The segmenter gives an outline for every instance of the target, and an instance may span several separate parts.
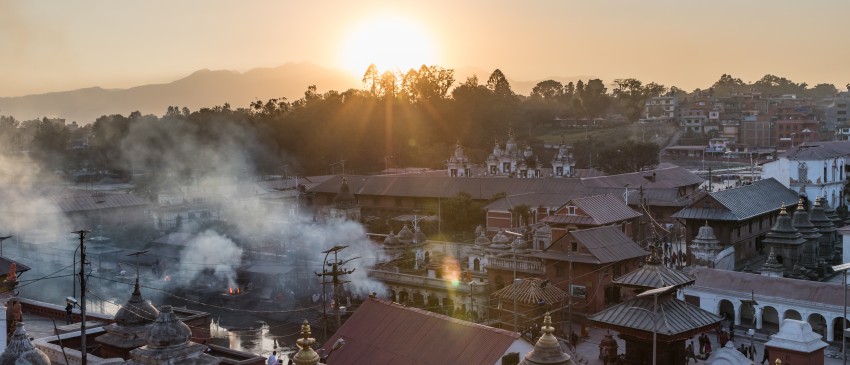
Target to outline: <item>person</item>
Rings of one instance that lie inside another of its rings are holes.
[[[705,348],[705,352],[709,357],[712,351],[711,344],[711,342],[710,341],[706,341]]]
[[[276,355],[276,351],[273,351],[271,355],[268,357],[267,361],[267,365],[274,365],[278,364],[278,360]]]
[[[694,347],[693,340],[690,340],[688,343],[686,351],[687,351],[686,358],[686,363],[689,363],[690,359],[694,359],[695,363],[697,362],[697,358],[694,352]]]
[[[65,309],[66,313],[66,324],[72,324],[73,309],[73,305],[71,301],[66,301],[66,305]]]
[[[603,365],[607,365],[609,360],[609,349],[607,346],[603,348],[602,353]]]
[[[735,332],[734,321],[730,321],[729,326],[729,339],[730,341],[734,341],[734,336]]]

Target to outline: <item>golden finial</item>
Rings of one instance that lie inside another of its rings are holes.
[[[311,347],[316,341],[315,339],[310,337],[311,333],[309,322],[305,319],[301,327],[301,333],[302,337],[295,342],[299,348],[299,350],[292,359],[296,365],[315,365],[320,361],[320,357]]]
[[[786,207],[784,202],[781,203],[780,215],[787,215]]]
[[[775,362],[775,365],[781,365],[782,363],[782,362],[778,357]]]
[[[804,208],[804,201],[803,197],[800,197],[798,203],[797,208],[800,209]]]
[[[822,198],[819,196],[817,196],[814,203],[814,206],[820,207],[821,205]]]
[[[543,327],[540,329],[545,333],[552,333],[554,332],[554,328],[552,326],[552,322],[550,314],[551,313],[547,311],[545,315],[544,316]]]

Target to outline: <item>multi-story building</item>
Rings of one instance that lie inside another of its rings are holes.
[[[831,207],[837,207],[845,204],[842,193],[846,179],[848,156],[850,156],[850,142],[808,142],[797,146],[779,155],[777,159],[763,165],[762,177],[775,179],[787,188],[804,193],[812,200],[816,197],[823,197]]]
[[[646,101],[641,122],[670,122],[675,120],[678,107],[678,99],[674,96],[660,96],[658,97],[652,97]]]

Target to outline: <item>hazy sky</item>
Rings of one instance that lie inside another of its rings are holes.
[[[631,77],[689,89],[708,86],[726,72],[750,82],[770,73],[813,85],[822,82],[833,83],[841,89],[850,81],[850,0],[795,1],[758,0],[666,1],[499,1],[495,0],[453,1],[219,1],[215,0],[147,1],[22,1],[0,0],[0,96],[13,96],[94,86],[117,88],[172,81],[202,68],[243,70],[307,61],[327,67],[350,69],[356,50],[368,49],[387,58],[407,50],[442,66],[457,68],[501,69],[510,79],[533,80],[556,76],[593,75],[609,83],[615,78]],[[374,23],[410,25],[399,31],[363,31]],[[373,43],[364,44],[363,35],[373,34]]]

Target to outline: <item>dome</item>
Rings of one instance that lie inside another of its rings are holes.
[[[400,243],[398,239],[392,231],[391,231],[389,235],[387,236],[383,242],[386,245],[397,245]]]
[[[333,201],[336,208],[342,209],[346,209],[356,205],[356,200],[352,193],[351,193],[347,182],[347,178],[343,178],[342,181],[339,192],[334,198]]]
[[[522,237],[518,236],[517,236],[511,244],[513,248],[518,249],[525,248],[526,246],[526,242]]]
[[[0,365],[30,364],[33,365],[50,365],[51,362],[48,356],[34,346],[30,340],[28,335],[24,327],[24,323],[18,322],[13,335],[8,344],[5,351],[0,357]]]
[[[137,278],[135,283],[134,290],[129,300],[119,309],[114,318],[117,325],[130,327],[143,326],[154,322],[159,315],[159,311],[148,301],[143,299],[140,292],[139,279]]]
[[[716,247],[720,245],[720,242],[717,238],[712,227],[709,226],[707,220],[704,226],[699,228],[697,236],[693,239],[693,243],[705,247]]]
[[[482,246],[490,245],[490,241],[486,236],[483,231],[482,231],[478,237],[474,240],[475,245]]]
[[[423,243],[427,240],[427,236],[423,233],[419,227],[416,227],[415,232],[413,236],[413,243],[416,244]]]
[[[535,344],[532,351],[528,352],[520,365],[535,365],[539,364],[554,365],[566,365],[572,363],[570,355],[564,352],[561,348],[557,338],[552,334],[556,331],[553,326],[549,312],[544,315],[544,321],[541,330],[543,333]]]
[[[493,237],[492,241],[493,243],[502,244],[506,244],[511,241],[510,240],[504,232],[505,231],[501,230]]]
[[[158,349],[186,344],[190,341],[191,335],[191,331],[188,325],[187,325],[177,318],[169,304],[162,307],[158,317],[149,330],[146,337],[147,347]]]
[[[405,224],[397,236],[398,240],[402,243],[409,243],[413,241],[414,236],[413,232],[409,229],[407,225]]]

